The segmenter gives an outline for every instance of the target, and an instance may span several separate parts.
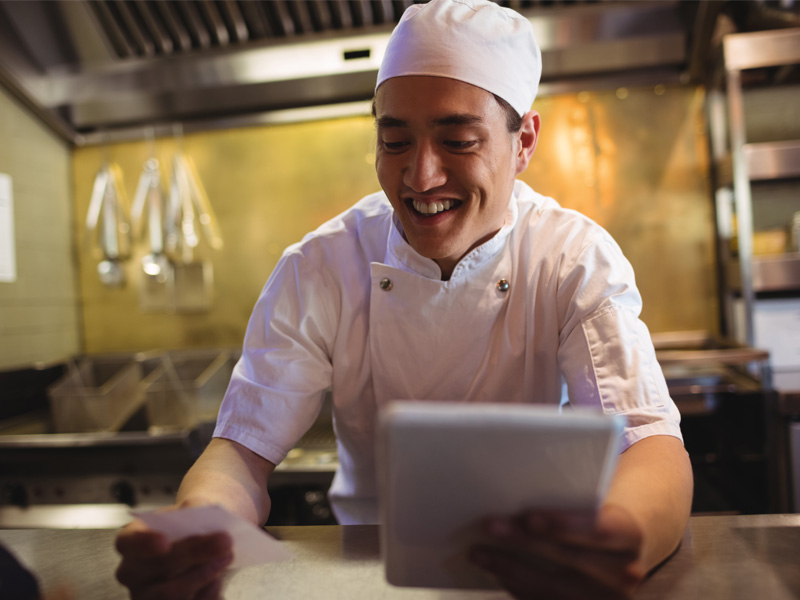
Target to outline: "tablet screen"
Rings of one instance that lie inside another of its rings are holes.
[[[491,515],[514,515],[531,508],[567,508],[594,511],[606,493],[616,462],[624,418],[589,412],[566,411],[535,405],[503,404],[478,404],[401,401],[391,403],[380,415],[377,453],[383,554],[388,582],[398,586],[490,589],[495,587],[494,580],[467,560],[467,551],[478,538],[479,522]]]

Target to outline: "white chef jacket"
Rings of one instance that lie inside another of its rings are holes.
[[[339,465],[328,497],[341,524],[377,522],[375,457],[375,421],[378,408],[394,399],[422,399],[461,402],[525,402],[560,406],[565,381],[570,405],[597,408],[627,417],[622,449],[649,435],[665,434],[681,438],[679,412],[670,397],[647,328],[639,318],[641,303],[631,266],[609,234],[593,221],[516,181],[504,226],[495,236],[463,257],[446,282],[435,262],[418,254],[403,238],[402,227],[384,193],[371,194],[285,251],[257,301],[246,332],[243,351],[222,404],[214,435],[236,441],[277,465],[318,417],[325,389],[331,386]]]

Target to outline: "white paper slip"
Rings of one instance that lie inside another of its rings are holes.
[[[161,512],[142,512],[132,511],[132,515],[144,521],[149,527],[166,535],[170,541],[176,541],[189,536],[210,534],[222,531],[226,532],[232,537],[234,559],[229,568],[238,568],[271,562],[286,560],[292,557],[291,550],[260,528],[218,506],[201,506]]]

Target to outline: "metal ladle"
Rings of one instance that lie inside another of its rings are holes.
[[[95,180],[87,218],[87,234],[91,234],[99,225],[101,231],[99,241],[99,245],[103,258],[97,266],[97,272],[102,283],[106,286],[116,288],[124,286],[126,279],[125,272],[120,262],[124,257],[125,253],[122,248],[121,239],[128,235],[130,229],[124,213],[124,207],[121,203],[122,199],[122,193],[117,180],[116,168],[106,162],[101,168]]]
[[[141,222],[142,214],[147,209],[147,221],[150,244],[150,252],[142,258],[142,268],[145,276],[152,277],[159,283],[166,283],[171,266],[167,257],[164,253],[162,216],[163,206],[160,178],[159,164],[156,158],[146,160],[144,169],[138,185],[134,202],[134,219]]]
[[[105,258],[98,265],[98,274],[102,283],[109,287],[122,287],[125,283],[125,273],[119,262],[118,213],[118,207],[114,189],[113,182],[106,187],[102,213],[103,213],[101,247]]]
[[[106,258],[98,263],[97,271],[101,282],[108,287],[117,288],[124,287],[126,280],[125,272],[118,260]]]

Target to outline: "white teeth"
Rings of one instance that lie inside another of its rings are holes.
[[[429,214],[431,215],[448,210],[455,205],[455,202],[448,201],[427,203],[414,200],[412,202],[414,209],[423,214]]]

